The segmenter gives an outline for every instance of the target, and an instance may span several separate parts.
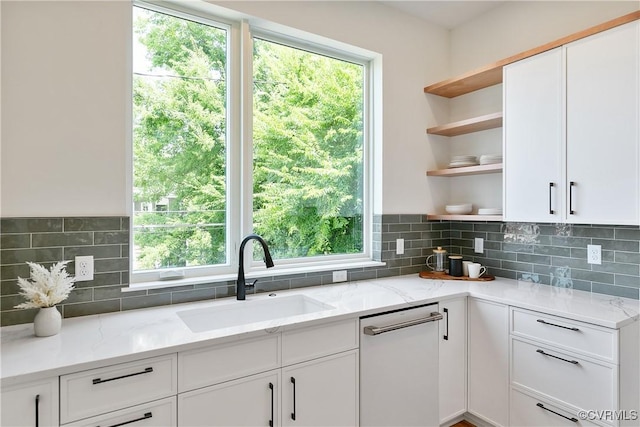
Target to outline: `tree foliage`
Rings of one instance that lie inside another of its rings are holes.
[[[226,144],[227,87],[226,64],[226,31],[157,13],[140,13],[135,25],[136,35],[146,49],[150,75],[134,76],[134,203],[152,207],[148,212],[136,212],[134,239],[138,269],[215,264],[225,261],[225,212],[227,195]],[[363,72],[361,66],[256,39],[254,45],[254,160],[253,183],[254,229],[268,241],[275,258],[358,252],[362,250],[362,103]]]

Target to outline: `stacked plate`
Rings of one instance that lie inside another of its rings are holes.
[[[480,165],[485,165],[489,164],[502,163],[503,159],[503,158],[502,154],[486,154],[480,156],[479,161]]]
[[[478,215],[502,215],[503,211],[501,208],[479,208],[478,211]]]
[[[460,155],[456,156],[453,156],[450,163],[448,167],[451,168],[470,166],[478,165],[478,161],[476,156],[468,155]]]

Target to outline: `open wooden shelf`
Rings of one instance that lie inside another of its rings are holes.
[[[483,174],[498,173],[503,170],[503,163],[497,163],[496,164],[492,164],[471,166],[454,168],[442,169],[437,170],[427,171],[426,176],[437,176],[446,177],[459,176],[476,175]]]
[[[427,220],[440,220],[463,221],[483,221],[498,222],[503,221],[503,217],[500,215],[466,215],[436,214],[431,215],[427,215]]]
[[[428,86],[424,88],[424,92],[441,96],[451,98],[472,92],[487,87],[502,83],[502,68],[506,65],[586,37],[636,20],[640,19],[640,11],[636,11],[631,13],[575,33],[548,43],[517,54],[467,73],[460,76],[442,81]]]
[[[451,137],[495,128],[501,127],[503,123],[503,114],[500,112],[482,116],[433,127],[427,129],[427,134],[431,134]]]

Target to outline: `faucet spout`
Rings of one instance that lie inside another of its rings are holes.
[[[236,289],[237,296],[237,300],[246,300],[246,289],[254,286],[255,282],[248,286],[245,281],[244,268],[244,249],[248,241],[253,240],[257,240],[262,246],[265,257],[264,260],[267,268],[275,267],[270,253],[267,244],[263,238],[256,234],[250,234],[242,240],[239,251],[239,265]]]

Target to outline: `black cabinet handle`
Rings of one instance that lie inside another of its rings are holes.
[[[153,417],[151,412],[146,412],[142,417],[128,421],[127,421],[109,426],[110,427],[119,427],[124,425],[131,424],[136,422],[145,420]],[[99,427],[101,426],[96,426]]]
[[[154,372],[152,367],[147,367],[143,371],[126,375],[116,377],[107,379],[96,378],[92,380],[93,384],[98,384],[117,380],[144,374],[150,373]]]
[[[448,310],[447,308],[443,308],[443,311],[446,316],[445,333],[443,336],[444,341],[445,340],[448,340],[449,324],[449,317]]]
[[[580,331],[580,329],[575,327],[569,327],[556,324],[548,322],[542,319],[537,319],[537,322],[540,323],[551,326],[557,327],[574,331]]]
[[[290,380],[293,386],[293,411],[291,414],[291,419],[295,421],[296,419],[296,382],[294,377],[291,377]]]
[[[542,403],[537,403],[536,406],[554,414],[571,421],[577,423],[578,421],[579,420],[573,417],[570,418],[557,412],[545,407]]]
[[[569,195],[569,210],[571,215],[577,214],[576,213],[573,209],[572,194],[573,196],[573,186],[574,188],[577,184],[576,182],[572,181],[570,182]]]
[[[545,356],[547,356],[576,365],[580,364],[579,363],[578,361],[574,360],[570,360],[559,357],[545,352],[543,350],[537,349],[536,352],[541,354]]]
[[[549,214],[553,215],[555,212],[552,208],[552,188],[554,187],[554,183],[550,181],[549,186]]]
[[[40,396],[39,394],[35,396],[35,427],[39,427],[39,406]]]
[[[270,381],[269,386],[271,397],[271,417],[268,423],[269,427],[273,427],[274,425],[274,386]]]

